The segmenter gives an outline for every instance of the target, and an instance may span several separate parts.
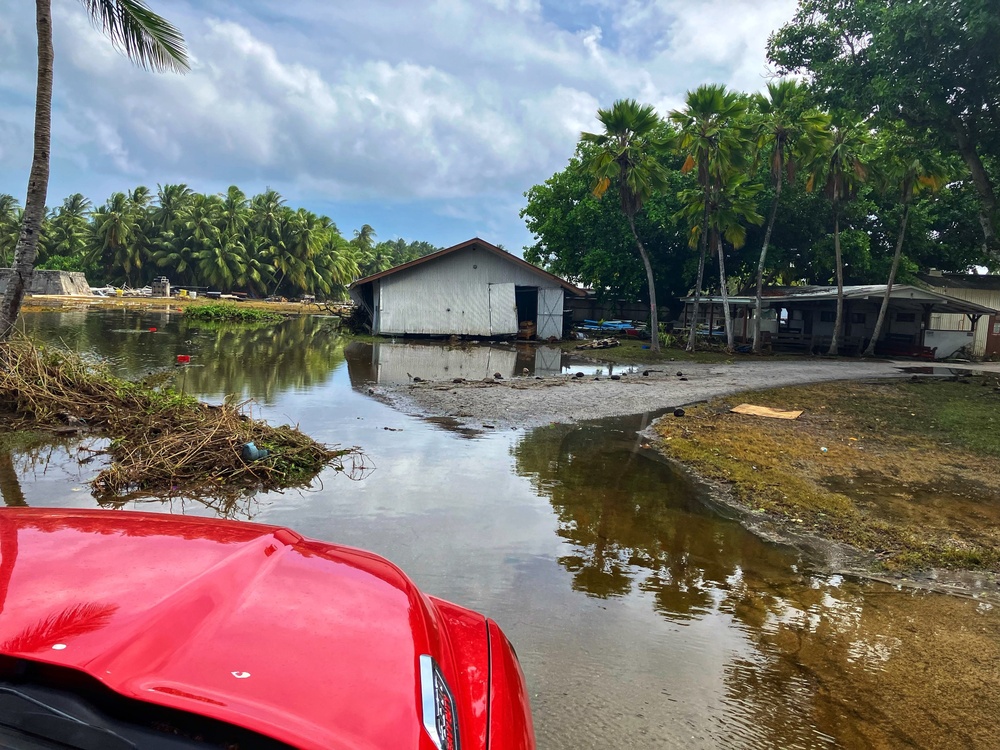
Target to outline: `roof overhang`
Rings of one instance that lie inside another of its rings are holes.
[[[576,296],[586,296],[587,292],[557,276],[546,271],[492,244],[478,238],[474,238],[467,241],[375,274],[356,280],[347,289],[352,290],[364,285],[386,277],[436,260],[447,255],[476,247],[492,253],[562,287],[567,291]]]

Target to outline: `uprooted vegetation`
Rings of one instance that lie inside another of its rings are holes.
[[[17,337],[0,346],[0,413],[13,429],[47,429],[62,433],[77,431],[109,438],[108,454],[112,462],[92,482],[91,489],[97,498],[111,498],[131,494],[176,494],[227,493],[306,486],[327,466],[352,474],[364,471],[363,455],[358,448],[333,448],[320,444],[290,425],[274,426],[249,415],[249,402],[228,401],[220,405],[207,405],[166,385],[163,377],[134,382],[114,376],[103,363],[89,361],[70,351],[37,347],[25,338]],[[251,442],[270,454],[261,460],[243,460],[243,446]]]
[[[994,376],[859,383],[840,382],[739,394],[689,408],[684,418],[667,417],[658,423],[661,450],[708,478],[725,484],[730,498],[760,525],[803,532],[846,543],[869,554],[877,566],[891,571],[935,567],[1000,570],[1000,438],[1000,384]],[[741,402],[805,412],[798,420],[769,419],[732,413],[728,410]]]

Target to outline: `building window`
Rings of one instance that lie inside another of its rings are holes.
[[[896,313],[896,322],[907,322],[911,323],[916,321],[916,317],[915,313]]]
[[[820,311],[820,321],[823,322],[836,323],[836,315],[835,311]]]
[[[866,313],[852,313],[851,318],[851,322],[855,324],[864,324],[866,321]]]

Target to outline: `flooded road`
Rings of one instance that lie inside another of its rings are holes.
[[[176,370],[177,385],[211,402],[230,394],[256,400],[255,412],[273,421],[295,423],[319,441],[361,446],[376,469],[360,482],[326,472],[312,490],[264,494],[230,503],[169,499],[122,501],[123,508],[233,517],[289,526],[309,536],[371,549],[399,564],[426,591],[487,613],[499,621],[516,646],[528,679],[540,748],[996,747],[994,721],[1000,713],[1000,617],[985,603],[824,576],[793,551],[767,544],[706,509],[696,484],[643,447],[635,433],[649,421],[647,416],[578,425],[553,425],[530,431],[473,431],[399,413],[368,397],[371,384],[423,372],[441,361],[473,378],[484,367],[559,371],[563,363],[512,347],[476,348],[467,356],[441,346],[346,343],[329,319],[304,317],[256,329],[189,325],[179,315],[114,311],[107,313],[36,313],[25,317],[32,336],[109,358],[118,372],[133,375],[172,366],[178,354],[190,354],[193,365]],[[96,473],[76,442],[0,455],[0,490],[7,505],[95,507],[84,482]]]

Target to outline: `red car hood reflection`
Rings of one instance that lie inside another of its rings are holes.
[[[419,709],[418,656],[440,653],[439,635],[425,599],[397,567],[370,553],[304,539],[288,529],[231,522],[113,511],[2,510],[0,518],[0,653],[83,670],[123,695],[224,720],[304,748],[416,748],[426,746]]]

